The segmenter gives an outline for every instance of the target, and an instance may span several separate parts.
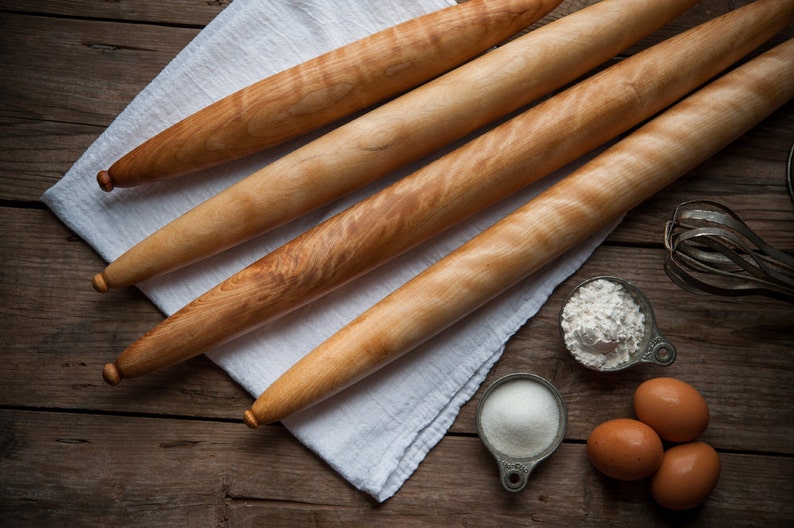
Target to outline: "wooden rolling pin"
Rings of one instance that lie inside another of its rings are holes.
[[[98,185],[105,191],[157,181],[217,165],[276,145],[318,128],[420,84],[468,60],[522,30],[552,10],[562,0],[471,0],[465,3],[439,10],[381,31],[266,78],[227,96],[179,122],[135,148],[97,176]]]
[[[146,333],[103,369],[103,378],[112,384],[184,361],[285,314],[333,290],[573,160],[665,108],[753,49],[794,18],[794,1],[760,0],[681,34],[633,56],[547,100],[294,239],[197,298]]]
[[[721,78],[670,109],[452,253],[379,302],[312,351],[281,376],[257,400],[243,418],[248,426],[278,421],[346,387],[432,337],[561,255],[698,165],[794,97],[794,40],[790,40]]]
[[[260,170],[176,219],[131,248],[93,278],[93,287],[99,291],[132,285],[210,256],[276,227],[369,183],[403,165],[421,158],[569,82],[609,59],[643,36],[650,33],[694,4],[694,0],[606,0],[574,13],[517,39],[336,129]]]

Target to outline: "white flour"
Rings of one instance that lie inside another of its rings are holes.
[[[577,360],[589,367],[599,369],[617,367],[628,361],[637,349],[644,336],[645,330],[645,317],[639,305],[624,286],[617,282],[598,278],[578,289],[570,298],[563,309],[561,324],[566,345]]]

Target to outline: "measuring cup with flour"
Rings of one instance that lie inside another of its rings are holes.
[[[630,282],[612,276],[599,276],[587,280],[575,287],[564,302],[560,315],[560,331],[565,346],[576,360],[584,366],[597,371],[619,371],[639,363],[652,363],[662,366],[672,365],[676,356],[676,349],[661,333],[656,325],[654,314],[650,303],[643,293]]]
[[[537,375],[525,373],[514,373],[496,380],[483,394],[476,411],[478,432],[481,440],[497,461],[502,485],[508,491],[517,492],[525,487],[530,474],[537,464],[552,454],[562,442],[567,428],[567,410],[561,395],[550,382]]]

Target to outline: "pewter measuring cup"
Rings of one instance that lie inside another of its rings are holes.
[[[647,298],[638,288],[628,281],[612,276],[597,276],[586,280],[575,287],[570,293],[564,302],[560,311],[559,326],[563,343],[567,342],[566,337],[562,324],[563,314],[566,305],[574,294],[582,287],[596,280],[604,280],[619,283],[632,297],[638,305],[645,319],[645,324],[643,336],[637,347],[630,355],[628,360],[614,367],[597,367],[584,364],[569,350],[572,356],[584,366],[593,370],[604,372],[613,372],[623,370],[639,363],[651,363],[661,366],[668,366],[676,360],[676,347],[666,339],[657,326],[652,306]]]
[[[518,492],[526,486],[529,476],[536,466],[551,455],[560,445],[565,435],[567,427],[567,408],[559,391],[547,380],[534,374],[524,373],[513,373],[498,379],[489,386],[478,403],[476,413],[478,433],[486,448],[495,458],[499,467],[500,480],[504,489],[511,492]],[[509,383],[522,380],[529,380],[538,383],[550,393],[556,402],[559,413],[559,423],[555,436],[548,445],[539,452],[525,457],[511,456],[500,451],[492,444],[482,426],[482,412],[484,404],[497,388]]]

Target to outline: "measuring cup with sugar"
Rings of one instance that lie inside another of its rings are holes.
[[[496,380],[483,394],[476,410],[478,433],[485,446],[497,461],[502,485],[507,491],[518,492],[524,488],[533,469],[555,451],[563,440],[567,426],[567,409],[560,393],[550,382],[537,375],[525,373],[514,373]]]

